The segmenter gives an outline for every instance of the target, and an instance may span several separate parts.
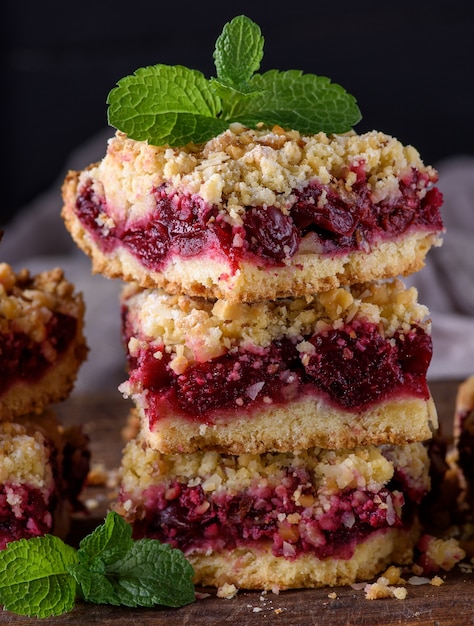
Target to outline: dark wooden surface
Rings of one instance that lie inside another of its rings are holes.
[[[96,606],[78,602],[73,612],[52,619],[39,621],[0,611],[0,624],[89,624],[127,626],[134,624],[200,626],[208,626],[231,623],[240,626],[263,624],[286,626],[327,626],[354,625],[374,626],[400,624],[423,626],[464,626],[474,623],[474,574],[464,573],[458,567],[443,576],[444,584],[439,587],[428,585],[417,586],[407,585],[407,597],[403,600],[392,599],[366,600],[363,590],[357,591],[349,587],[288,591],[277,594],[240,591],[235,598],[228,600],[216,598],[212,589],[209,596],[181,609],[130,609],[118,607]],[[84,423],[90,437],[93,463],[103,463],[109,471],[118,468],[122,451],[121,430],[125,425],[129,405],[118,394],[110,396],[73,397],[57,409],[63,424]],[[83,498],[96,505],[87,516],[75,516],[69,543],[75,543],[102,521],[114,492],[113,487],[88,487]],[[457,381],[432,382],[431,386],[445,434],[450,432]]]

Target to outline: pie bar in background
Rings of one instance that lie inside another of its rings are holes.
[[[40,412],[49,405],[66,399],[74,385],[79,368],[88,354],[83,332],[84,306],[82,295],[74,293],[74,286],[65,279],[63,271],[58,268],[31,276],[27,269],[16,273],[7,263],[0,263],[0,369],[2,373],[0,380],[0,420],[9,419],[32,412]]]
[[[69,528],[71,513],[81,507],[78,499],[85,482],[89,467],[88,441],[79,428],[64,429],[58,422],[53,412],[47,410],[41,414],[25,415],[17,418],[13,421],[0,421],[0,549],[4,549],[8,542],[52,533],[65,537]]]

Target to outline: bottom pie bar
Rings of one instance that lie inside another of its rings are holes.
[[[9,542],[52,533],[65,537],[69,528],[70,515],[76,508],[80,508],[79,496],[88,474],[90,456],[87,439],[78,428],[63,429],[52,412],[48,411],[40,415],[30,415],[19,418],[14,422],[0,422],[0,549],[4,549]]]
[[[226,455],[211,451],[172,455],[165,455],[150,447],[140,433],[127,443],[122,460],[120,493],[116,510],[132,525],[135,538],[155,538],[181,549],[194,567],[196,585],[223,587],[227,583],[245,589],[273,590],[347,584],[373,577],[391,563],[405,564],[411,562],[414,547],[419,537],[418,507],[430,488],[428,453],[422,443],[360,447],[352,450],[332,450],[313,448],[302,452]]]

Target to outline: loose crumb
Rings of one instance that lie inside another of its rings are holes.
[[[371,600],[386,598],[394,598],[402,600],[406,598],[407,594],[407,590],[406,587],[399,587],[388,585],[386,579],[381,579],[379,578],[377,582],[366,585],[364,590],[366,599]]]
[[[383,574],[382,573],[383,578],[387,580],[389,584],[394,585],[402,585],[406,583],[406,581],[401,575],[402,571],[401,568],[393,565],[392,565],[387,568]]]
[[[218,588],[217,591],[217,597],[226,599],[230,599],[234,598],[237,594],[238,590],[236,586],[232,584],[225,583],[225,584]]]
[[[98,508],[99,507],[99,503],[97,499],[93,498],[88,498],[84,503],[87,510],[92,511]]]

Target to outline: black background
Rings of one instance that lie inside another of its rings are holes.
[[[356,96],[364,118],[355,129],[361,132],[375,128],[396,136],[402,141],[416,146],[425,162],[434,163],[453,154],[474,154],[473,98],[474,26],[470,0],[377,2],[336,0],[329,2],[288,2],[282,5],[268,2],[167,2],[141,0],[109,2],[86,0],[73,4],[62,1],[9,1],[2,4],[1,36],[2,58],[2,145],[4,157],[0,224],[5,224],[16,211],[57,180],[70,151],[106,126],[106,96],[120,78],[142,66],[157,63],[182,64],[202,71],[207,77],[215,74],[212,53],[223,24],[242,12],[258,23],[265,38],[264,57],[261,69],[298,69],[330,77]]]

